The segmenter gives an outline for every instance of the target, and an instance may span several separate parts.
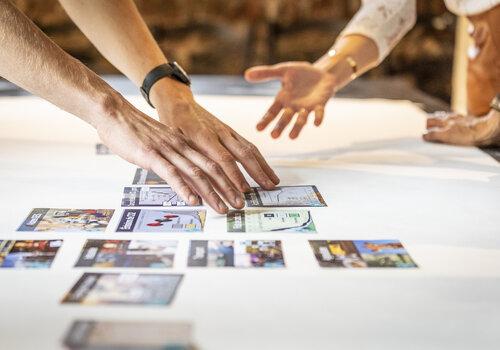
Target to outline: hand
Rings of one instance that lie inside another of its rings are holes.
[[[161,122],[174,128],[187,139],[192,147],[214,162],[214,168],[230,180],[230,188],[235,188],[241,192],[246,192],[250,190],[250,186],[240,170],[236,162],[240,163],[254,180],[262,187],[266,189],[274,189],[279,182],[278,178],[256,147],[210,113],[194,101],[190,91],[183,85],[168,78],[157,83],[158,87],[155,94],[153,103],[157,108]]]
[[[273,103],[264,116],[256,126],[259,131],[263,130],[281,113],[281,117],[275,126],[271,134],[273,138],[278,138],[281,134],[286,126],[291,122],[295,114],[297,114],[297,118],[294,126],[289,135],[290,138],[294,139],[298,137],[302,129],[307,122],[309,114],[314,111],[315,115],[314,125],[319,126],[323,119],[325,106],[331,96],[333,95],[336,84],[336,80],[333,75],[322,70],[307,62],[287,62],[269,66],[259,66],[251,68],[245,72],[245,78],[250,82],[260,82],[269,80],[278,79],[282,82],[282,86]]]
[[[426,141],[447,143],[451,144],[467,146],[483,146],[496,145],[500,144],[500,113],[492,109],[487,115],[482,117],[466,116],[451,113],[449,114],[441,112],[436,113],[427,120],[427,133],[422,136]]]
[[[216,163],[192,148],[181,133],[176,129],[161,123],[140,112],[122,98],[112,98],[106,105],[105,109],[101,114],[105,116],[96,122],[95,126],[102,141],[116,154],[128,161],[146,169],[151,170],[167,181],[177,194],[191,205],[199,205],[198,193],[216,212],[223,214],[229,209],[214,189],[214,185],[232,206],[242,209],[244,202],[242,194],[234,188],[231,182]]]

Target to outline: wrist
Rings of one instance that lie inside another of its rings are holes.
[[[335,90],[338,91],[339,90],[350,82],[355,78],[354,73],[352,65],[348,62],[348,58],[341,54],[336,54],[332,55],[326,54],[323,56],[312,65],[326,73],[334,76],[336,81],[336,86]]]
[[[151,89],[149,94],[151,102],[158,110],[170,109],[179,104],[190,104],[194,102],[194,96],[189,86],[174,79],[166,77],[156,82]]]

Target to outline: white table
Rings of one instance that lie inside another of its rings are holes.
[[[195,343],[202,349],[440,349],[498,349],[500,340],[500,165],[477,149],[428,144],[419,139],[424,127],[424,114],[406,101],[335,100],[328,106],[326,120],[321,128],[308,126],[299,141],[275,140],[254,131],[254,125],[271,101],[269,97],[240,97],[200,96],[201,103],[259,146],[275,167],[284,184],[316,184],[329,207],[311,209],[319,234],[230,234],[225,232],[225,218],[209,212],[205,232],[201,234],[169,234],[165,237],[180,240],[174,265],[168,272],[184,273],[185,277],[170,307],[72,306],[60,305],[59,301],[84,271],[72,267],[86,238],[159,238],[150,234],[119,234],[113,232],[121,210],[119,206],[123,187],[131,183],[135,167],[114,156],[96,156],[93,151],[97,137],[90,127],[45,102],[33,97],[0,98],[0,239],[40,239],[63,238],[65,242],[50,270],[0,270],[0,349],[61,349],[60,341],[73,319],[166,320],[186,320],[193,323]],[[307,239],[372,239],[399,238],[421,268],[412,270],[396,269],[322,269],[318,267]],[[279,239],[283,241],[287,269],[191,269],[186,267],[188,239],[235,239],[239,238]],[[33,207],[116,208],[117,212],[106,234],[16,233],[16,229]],[[144,111],[152,111],[136,96],[129,98]]]

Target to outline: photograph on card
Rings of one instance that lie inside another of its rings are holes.
[[[168,268],[173,266],[174,259],[177,246],[177,241],[173,240],[110,240],[92,239],[86,241],[75,267],[114,268]]]
[[[111,305],[115,304],[134,305],[166,305],[170,304],[184,275],[174,274],[154,274],[124,273],[84,273],[63,299],[61,303],[74,303],[84,305]]]
[[[224,240],[194,240],[190,242],[188,261],[188,267],[235,267],[242,268],[261,267],[266,268],[285,267],[285,263],[281,243],[281,241],[269,240],[246,240],[242,241]]]
[[[114,213],[114,209],[65,209],[43,208],[34,208],[26,219],[18,229],[18,231],[67,232],[92,232],[105,231]]]
[[[279,186],[273,190],[265,190],[259,187],[253,187],[250,191],[245,194],[246,203],[248,207],[324,207],[326,204],[316,186],[308,185],[302,185],[298,186]]]
[[[206,217],[206,210],[176,210],[154,209],[127,209],[124,210],[116,231],[119,232],[199,232],[203,231]]]
[[[399,240],[357,240],[353,241],[349,240],[310,240],[309,242],[318,263],[321,267],[355,268],[378,267],[405,268],[415,268],[417,266]]]
[[[268,209],[264,210],[232,210],[227,213],[227,226],[228,232],[280,232],[303,233],[315,233],[316,229],[310,211],[304,210],[279,210]]]
[[[62,246],[63,240],[0,240],[0,268],[28,268],[39,269],[50,268],[56,256],[59,249]]]
[[[103,320],[77,320],[72,323],[65,336],[63,343],[65,347],[71,350],[158,350],[194,350],[192,338],[192,324],[185,322],[163,321],[133,321]]]

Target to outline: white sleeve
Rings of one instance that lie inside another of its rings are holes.
[[[363,0],[361,7],[338,37],[354,34],[362,35],[374,40],[378,48],[379,55],[378,64],[382,61],[405,34],[414,26],[416,19],[416,0]]]

